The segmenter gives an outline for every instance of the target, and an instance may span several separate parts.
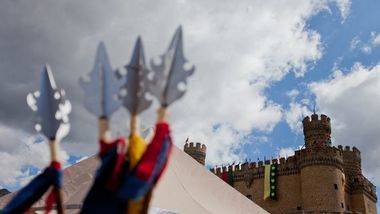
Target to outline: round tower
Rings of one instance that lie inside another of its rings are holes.
[[[325,115],[321,115],[320,120],[318,114],[312,114],[311,119],[307,117],[303,120],[303,124],[305,137],[305,142],[306,148],[296,152],[296,157],[300,167],[300,171],[302,200],[303,204],[302,205],[303,210],[307,212],[325,212],[329,213],[333,212],[342,213],[346,208],[344,196],[345,196],[345,177],[343,171],[343,155],[341,150],[337,148],[329,146],[331,130],[330,123],[330,119]]]
[[[330,118],[325,115],[321,115],[320,120],[318,115],[314,113],[314,114],[311,115],[311,118],[308,116],[303,119],[303,129],[305,140],[305,144],[306,148],[318,146],[324,146],[326,145],[331,146],[331,129]]]
[[[206,153],[206,147],[204,144],[198,143],[197,142],[194,146],[194,143],[193,142],[187,143],[184,146],[184,152],[191,156],[193,158],[198,162],[203,165],[205,165]]]

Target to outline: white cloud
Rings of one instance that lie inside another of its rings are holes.
[[[372,32],[371,35],[371,42],[374,47],[376,47],[380,45],[380,33]]]
[[[311,114],[311,112],[306,105],[292,101],[289,105],[289,109],[286,111],[284,116],[286,121],[290,127],[292,131],[298,134],[301,134],[302,132],[302,121],[304,117]]]
[[[355,37],[351,40],[350,47],[351,50],[359,49],[360,50],[365,54],[371,54],[373,49],[380,45],[380,34],[379,34],[375,32],[371,32],[371,37],[369,41],[365,42],[361,41],[358,36]]]
[[[42,142],[38,143],[33,142],[35,138],[21,131],[17,131],[0,123],[0,133],[3,138],[9,140],[9,144],[2,144],[0,154],[0,185],[9,187],[10,186],[16,186],[21,183],[22,184],[28,181],[32,177],[27,167],[32,166],[36,167],[40,169],[44,168],[49,162],[50,157],[48,148],[47,144]],[[59,154],[63,161],[67,160],[67,156],[66,152],[62,151]]]
[[[208,163],[213,164],[243,159],[245,154],[236,154],[236,150],[245,142],[244,137],[254,129],[269,133],[283,116],[281,107],[266,97],[265,91],[273,82],[280,81],[286,75],[293,71],[296,76],[302,76],[307,70],[309,64],[315,63],[322,55],[322,47],[319,33],[307,28],[306,23],[309,18],[330,6],[331,2],[337,3],[344,18],[348,14],[349,0],[327,1],[306,1],[302,0],[286,1],[259,1],[243,0],[238,3],[231,1],[182,1],[178,2],[166,1],[154,3],[150,1],[132,1],[116,0],[105,3],[101,1],[91,2],[91,8],[85,1],[74,6],[72,15],[69,10],[62,10],[66,5],[65,1],[52,5],[46,2],[39,4],[37,11],[45,11],[40,15],[33,10],[24,10],[26,14],[33,13],[33,20],[25,19],[21,20],[20,26],[33,26],[33,31],[45,36],[40,40],[39,36],[33,44],[44,44],[43,56],[54,53],[51,57],[61,73],[57,72],[56,78],[66,83],[68,97],[73,99],[73,112],[70,118],[74,128],[70,132],[75,142],[63,144],[69,153],[75,155],[87,155],[95,150],[97,145],[95,141],[96,119],[85,112],[82,106],[83,94],[78,93],[77,79],[91,69],[97,43],[101,40],[105,41],[113,66],[120,67],[127,63],[135,40],[138,34],[142,35],[148,58],[161,54],[166,48],[174,30],[181,23],[184,27],[185,53],[190,62],[195,64],[197,68],[195,75],[190,80],[187,94],[181,101],[170,107],[170,119],[176,144],[182,146],[187,137],[205,143],[208,148]],[[126,133],[127,115],[123,109],[113,116],[112,128],[114,132]],[[155,118],[154,111],[142,114],[142,123],[147,127],[152,126]],[[24,3],[30,7],[34,8],[35,3]],[[46,40],[53,41],[51,47],[46,44]],[[219,125],[218,129],[214,130],[215,125]]]
[[[175,142],[181,147],[188,136],[208,145],[208,163],[218,163],[241,158],[232,152],[244,142],[234,135],[235,131],[242,135],[249,134],[253,128],[269,133],[282,117],[281,107],[267,98],[263,92],[274,82],[280,80],[292,70],[296,76],[302,76],[306,71],[309,63],[313,63],[321,57],[322,51],[320,35],[316,32],[306,28],[306,20],[325,8],[331,2],[305,1],[284,2],[274,1],[241,1],[237,4],[233,2],[207,1],[185,1],[180,4],[164,3],[158,5],[149,17],[155,16],[155,21],[147,23],[148,17],[145,8],[130,2],[123,12],[112,18],[112,24],[87,37],[82,41],[80,50],[77,54],[78,58],[88,58],[89,54],[86,50],[93,50],[94,46],[101,38],[105,37],[113,63],[117,65],[122,65],[126,63],[126,56],[136,36],[136,32],[142,32],[146,50],[149,56],[156,56],[164,50],[176,26],[180,23],[184,26],[185,51],[188,59],[197,66],[196,74],[190,79],[187,95],[182,100],[174,105],[170,110]],[[150,112],[144,114],[142,119],[144,124],[153,124],[154,113]],[[220,124],[222,130],[214,131],[213,127]],[[133,26],[134,31],[124,30],[126,26]],[[131,14],[140,14],[132,19],[131,19]],[[134,23],[145,23],[139,27]]]
[[[361,51],[366,54],[370,54],[372,51],[372,47],[366,44],[361,47]]]
[[[299,91],[295,89],[293,89],[289,91],[285,94],[292,100],[292,101],[296,99],[296,98],[299,94]]]
[[[279,151],[279,156],[282,157],[286,157],[293,156],[295,152],[295,150],[293,148],[289,147],[285,148],[281,148]]]
[[[328,80],[312,83],[309,87],[316,96],[317,102],[322,112],[330,116],[332,120],[332,134],[335,140],[334,145],[341,144],[355,146],[362,152],[362,163],[364,170],[370,177],[374,179],[376,184],[380,185],[380,165],[378,161],[378,155],[380,151],[380,146],[379,142],[380,136],[380,116],[380,64],[373,67],[365,67],[360,64],[356,64],[349,73],[345,74],[338,72]]]
[[[355,50],[359,45],[361,42],[361,40],[357,37],[359,36],[355,36],[351,41],[350,44],[350,48],[351,50]]]
[[[341,13],[342,18],[343,18],[342,22],[345,21],[348,16],[350,12],[351,6],[351,1],[349,0],[337,0],[335,1],[331,1],[336,3]]]

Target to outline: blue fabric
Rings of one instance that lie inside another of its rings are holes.
[[[165,139],[155,166],[153,170],[152,175],[148,180],[143,180],[137,177],[133,170],[126,175],[122,186],[119,191],[119,194],[122,199],[127,200],[131,199],[136,200],[140,199],[146,195],[147,193],[153,186],[156,182],[158,177],[164,166],[167,158],[168,150],[170,147],[170,140],[168,136]]]
[[[122,211],[125,210],[125,204],[118,198],[114,190],[109,190],[106,186],[109,179],[112,173],[113,168],[116,161],[117,153],[116,147],[109,151],[103,156],[101,158],[101,166],[98,168],[94,182],[83,203],[83,205],[80,213],[84,214],[87,213],[95,214],[99,213],[126,213]]]
[[[39,175],[35,178],[26,186],[17,193],[15,197],[10,201],[2,211],[2,214],[24,213],[38,200],[42,197],[47,190],[52,186],[61,187],[62,181],[62,171],[56,169],[52,167],[49,167],[44,170],[44,172]]]

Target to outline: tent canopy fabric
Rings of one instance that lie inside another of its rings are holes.
[[[230,186],[197,162],[181,150],[174,146],[172,152],[169,162],[166,169],[153,194],[151,213],[162,213],[155,210],[168,210],[164,213],[194,213],[201,214],[216,213],[221,214],[226,213],[230,214],[234,213],[238,214],[253,213],[267,213],[267,212]],[[64,203],[68,213],[77,213],[85,196],[91,185],[95,171],[99,163],[96,157],[94,156],[68,167],[64,171],[64,183],[63,187],[64,195]],[[12,193],[0,198],[0,207],[4,207],[7,202],[15,195]],[[44,205],[43,199],[34,205],[34,208],[39,209]]]

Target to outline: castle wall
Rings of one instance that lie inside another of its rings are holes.
[[[283,213],[288,212],[291,210],[296,210],[301,204],[301,197],[300,178],[298,174],[294,174],[296,175],[279,176],[277,183],[278,187],[277,194],[278,200],[274,201],[269,199],[265,200],[263,199],[264,193],[264,179],[262,178],[253,180],[252,184],[250,186],[244,181],[235,182],[233,187],[244,195],[252,200],[261,207],[271,213]]]
[[[301,170],[301,189],[302,193],[303,209],[306,211],[322,211],[324,210],[330,212],[342,212],[346,209],[344,195],[345,195],[344,176],[343,172],[339,169],[332,166],[315,165],[306,167]]]
[[[344,196],[345,205],[344,203],[345,207],[345,210],[350,211],[352,211],[351,196],[350,191],[349,193],[349,189],[348,191],[346,187],[345,191]]]
[[[352,211],[370,214],[376,214],[377,212],[377,210],[376,203],[364,194],[355,194],[351,195],[351,203]]]

